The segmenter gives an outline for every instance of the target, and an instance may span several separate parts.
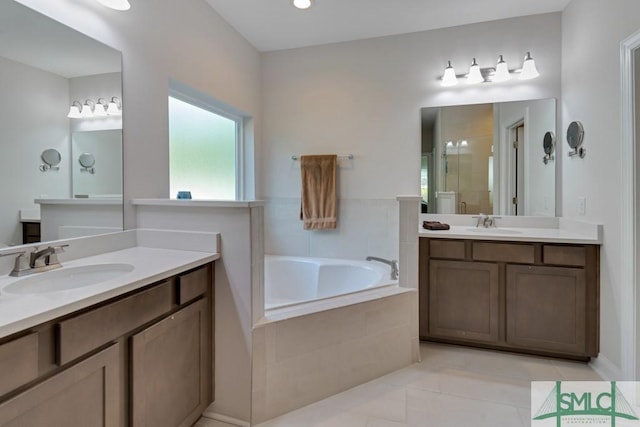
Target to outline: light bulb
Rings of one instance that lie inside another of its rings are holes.
[[[467,83],[470,84],[475,84],[484,82],[484,78],[482,76],[481,72],[480,67],[477,63],[475,58],[473,58],[473,61],[470,67],[469,72],[467,76]]]
[[[503,56],[499,54],[498,62],[497,62],[495,74],[493,75],[492,82],[502,82],[510,80],[512,77],[509,71],[507,63],[503,60]]]
[[[121,115],[122,113],[118,106],[117,101],[116,103],[117,98],[115,96],[109,103],[106,111],[108,115]]]
[[[536,67],[535,62],[531,56],[529,51],[527,52],[524,61],[521,73],[519,79],[522,80],[526,80],[533,79],[539,76],[539,73]]]
[[[107,7],[115,10],[124,11],[129,10],[131,6],[130,5],[128,1],[129,0],[97,0],[99,3]]]
[[[106,112],[107,105],[105,105],[104,100],[105,99],[100,98],[96,104],[94,110],[94,115],[98,117],[102,117],[107,116],[107,110]]]
[[[89,106],[89,102],[88,99],[82,107],[81,112],[81,117],[84,118],[89,118],[94,117],[94,115],[92,109],[90,104]]]
[[[293,0],[293,4],[296,8],[301,9],[307,9],[312,5],[311,0]]]
[[[81,109],[81,104],[79,102],[75,101],[74,102],[71,106],[68,114],[67,117],[77,119],[82,117],[81,114],[80,107]]]
[[[442,79],[441,86],[447,87],[457,85],[458,81],[456,76],[455,71],[450,62],[451,61],[448,61],[448,65],[445,69]]]

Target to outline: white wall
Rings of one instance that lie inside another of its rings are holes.
[[[47,0],[17,0],[21,3],[49,16],[122,52],[123,56],[123,76],[124,168],[125,228],[132,228],[135,220],[133,209],[126,201],[138,197],[169,197],[168,161],[168,127],[167,104],[169,77],[182,82],[242,111],[253,118],[255,145],[259,147],[260,133],[259,99],[260,95],[260,70],[259,53],[212,9],[204,0],[161,0],[132,2],[132,8],[125,13],[108,9],[93,1],[60,0],[55,2]],[[251,145],[247,151],[248,163],[261,153]],[[253,170],[253,164],[248,164],[249,170]]]
[[[2,176],[12,178],[0,180],[0,193],[3,197],[0,213],[0,244],[22,244],[22,235],[19,220],[19,210],[37,208],[33,200],[44,196],[53,197],[68,197],[70,193],[70,167],[69,121],[65,116],[69,107],[68,100],[69,86],[68,79],[0,57],[0,81],[13,83],[0,85],[0,127],[2,134],[0,141],[0,149],[2,153]],[[40,157],[44,149],[55,148],[61,153],[62,159],[59,170],[40,171],[39,166],[43,163]]]
[[[333,153],[355,155],[353,161],[341,161],[338,180],[338,197],[353,209],[340,209],[345,219],[356,218],[373,232],[390,229],[386,223],[362,207],[367,200],[394,199],[397,194],[420,194],[421,107],[560,97],[560,13],[554,13],[381,38],[265,53],[262,57],[264,139],[262,187],[268,203],[265,212],[267,253],[283,246],[281,242],[306,244],[294,209],[300,194],[300,164],[291,160],[291,155]],[[531,51],[542,75],[538,80],[471,87],[441,88],[439,80],[448,59],[463,73],[473,57],[486,66],[494,64],[501,53],[513,68],[520,67],[526,51]],[[338,256],[356,244],[353,236],[358,232],[352,227],[341,227],[336,232],[322,233],[323,253]],[[351,250],[349,258],[357,258],[367,250],[361,238],[360,246]],[[289,230],[282,219],[281,213],[289,213]],[[389,246],[390,256],[397,255]],[[271,227],[277,219],[279,228]],[[294,240],[287,240],[294,231]],[[397,229],[389,231],[397,235]]]
[[[560,95],[560,13],[533,16],[410,34],[306,48],[263,53],[264,165],[264,195],[268,197],[298,197],[300,189],[298,171],[289,157],[293,154],[334,152],[339,154],[354,153],[353,168],[341,171],[339,193],[346,198],[378,198],[393,197],[398,194],[418,194],[420,163],[420,107],[554,97]],[[441,88],[438,80],[448,59],[459,68],[460,73],[474,56],[481,64],[494,65],[498,54],[503,54],[513,67],[521,66],[522,57],[529,49],[536,60],[542,76],[538,80],[471,87]]]
[[[566,217],[578,217],[578,197],[586,196],[586,216],[581,218],[604,224],[604,241],[601,253],[600,300],[601,307],[600,328],[601,355],[595,365],[615,379],[622,380],[634,380],[633,341],[633,318],[629,305],[633,303],[633,283],[622,283],[620,272],[629,255],[621,252],[620,247],[623,240],[630,237],[631,230],[622,230],[620,226],[622,200],[633,195],[620,193],[621,177],[620,173],[621,151],[620,42],[640,29],[640,3],[632,0],[615,0],[604,2],[597,0],[573,0],[564,12],[562,19],[562,124],[561,129],[565,130],[571,121],[580,120],[585,128],[584,147],[588,148],[585,159],[573,158],[564,160],[562,168],[563,212]],[[563,136],[561,156],[567,157],[568,147]]]
[[[506,103],[496,105],[499,115],[495,131],[499,134],[500,144],[496,151],[500,161],[493,164],[500,169],[501,212],[507,212],[511,207],[512,183],[509,183],[508,158],[511,152],[508,128],[520,120],[525,119],[525,140],[522,148],[524,152],[524,198],[524,212],[519,208],[520,215],[533,216],[555,216],[556,161],[549,161],[546,165],[543,161],[544,153],[542,143],[544,134],[549,130],[557,135],[556,116],[556,101],[552,99],[522,102]],[[564,143],[561,136],[557,144]],[[554,152],[554,158],[559,157]]]

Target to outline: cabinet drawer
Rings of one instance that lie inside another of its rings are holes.
[[[461,241],[441,239],[432,239],[430,242],[430,257],[433,258],[465,260],[465,242]]]
[[[58,364],[62,365],[154,319],[171,310],[172,306],[172,298],[171,285],[168,281],[147,290],[64,321],[58,323],[59,333]]]
[[[210,279],[209,272],[209,268],[205,267],[183,275],[178,277],[178,304],[183,304],[197,297],[206,293]]]
[[[543,263],[546,264],[573,266],[586,266],[586,248],[582,246],[543,245]]]
[[[0,371],[2,379],[0,382],[0,396],[38,377],[38,333],[33,333],[28,335],[8,342],[4,344],[0,345]]]
[[[483,261],[521,263],[533,264],[535,260],[535,249],[534,245],[530,244],[504,243],[473,242],[473,248],[472,252],[473,260]]]

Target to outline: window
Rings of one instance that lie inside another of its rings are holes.
[[[241,187],[242,118],[223,111],[215,106],[188,97],[172,94],[169,98],[169,153],[170,175],[170,198],[176,198],[178,191],[189,191],[193,199],[221,199],[225,200],[242,198]]]

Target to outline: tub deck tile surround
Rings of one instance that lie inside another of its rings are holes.
[[[253,423],[260,422],[332,395],[407,365],[414,361],[411,315],[411,307],[417,300],[417,291],[396,286],[387,288],[381,296],[379,291],[367,296],[350,296],[337,298],[346,300],[325,310],[305,313],[301,311],[326,306],[326,301],[307,304],[314,307],[298,308],[295,313],[282,309],[278,320],[268,312],[262,322],[254,328],[253,357],[254,380],[253,395]],[[353,302],[356,297],[360,302]]]

